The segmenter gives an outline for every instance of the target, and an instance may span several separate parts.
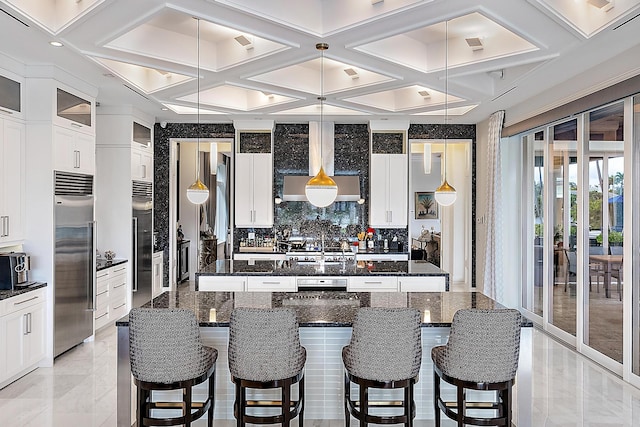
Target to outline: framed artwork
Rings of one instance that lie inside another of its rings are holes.
[[[438,206],[436,202],[434,192],[415,192],[415,220],[428,219],[438,219]]]

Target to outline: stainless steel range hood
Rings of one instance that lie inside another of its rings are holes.
[[[360,187],[359,176],[333,175],[334,169],[333,165],[334,153],[334,122],[309,122],[309,175],[299,176],[288,175],[284,177],[283,194],[282,201],[306,201],[308,200],[305,194],[305,187],[310,178],[316,175],[320,167],[320,154],[322,151],[322,164],[326,172],[336,183],[338,187],[338,193],[336,201],[358,201],[360,198]],[[322,125],[322,133],[320,128]]]
[[[306,184],[311,177],[309,176],[284,176],[283,196],[282,201],[307,201],[305,190]],[[360,198],[360,185],[358,176],[332,176],[331,178],[335,181],[338,187],[338,193],[336,201],[358,201]]]

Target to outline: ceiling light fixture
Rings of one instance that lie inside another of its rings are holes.
[[[474,38],[465,38],[465,40],[469,47],[474,51],[482,50],[484,47],[481,38],[477,37],[472,37]]]
[[[352,68],[347,68],[343,70],[348,76],[355,80],[359,78],[359,76],[356,70]]]
[[[253,49],[253,37],[249,36],[241,35],[234,38],[240,45],[244,47],[248,50]]]
[[[64,46],[63,43],[62,43],[58,41],[51,41],[48,43],[52,46],[56,47],[60,47]]]
[[[310,203],[317,207],[324,207],[328,206],[334,202],[337,196],[338,190],[337,184],[325,172],[323,166],[323,122],[324,102],[326,99],[324,95],[324,51],[330,47],[325,43],[318,43],[315,48],[321,52],[321,74],[320,95],[318,98],[320,105],[320,168],[317,174],[306,183],[305,190],[305,194]]]
[[[587,0],[588,3],[604,12],[606,12],[612,9],[614,5],[614,1],[612,0]]]
[[[431,173],[432,163],[432,154],[431,143],[424,143],[423,146],[423,164],[424,174],[429,174]]]
[[[201,131],[200,124],[200,18],[194,18],[197,22],[197,135],[198,133],[197,141],[196,164],[196,180],[187,190],[187,197],[190,202],[197,205],[204,203],[209,198],[209,189],[204,185],[200,179],[200,135]]]
[[[444,206],[448,206],[454,203],[457,197],[456,190],[448,183],[446,178],[447,162],[447,133],[448,109],[448,21],[445,21],[445,92],[444,125],[444,141],[443,164],[443,183],[435,190],[435,198],[438,204]]]

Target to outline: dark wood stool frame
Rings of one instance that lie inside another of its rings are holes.
[[[133,381],[137,388],[137,399],[136,424],[138,427],[147,426],[168,426],[181,425],[190,426],[192,421],[199,419],[206,411],[208,414],[208,426],[212,427],[213,423],[215,404],[215,362],[208,371],[196,378],[167,384],[151,382],[141,381],[134,378]],[[151,401],[151,391],[164,391],[177,390],[182,388],[183,394],[183,402],[171,402]],[[207,400],[203,402],[192,402],[192,388],[197,385],[202,383],[209,379]],[[165,418],[151,418],[150,413],[151,409],[175,409],[180,407],[183,411],[183,415],[179,417]],[[197,409],[192,414],[191,409]]]
[[[406,380],[390,381],[379,381],[364,379],[351,374],[345,370],[344,385],[344,394],[345,426],[350,426],[350,415],[359,420],[361,427],[366,427],[367,423],[382,424],[395,424],[402,423],[409,427],[413,426],[413,420],[416,415],[416,406],[414,400],[414,386],[418,379],[418,376]],[[404,399],[401,401],[382,401],[370,402],[368,394],[369,388],[380,389],[404,389]],[[405,412],[401,415],[386,416],[369,414],[369,408],[403,408]],[[351,381],[359,386],[359,401],[351,400]]]
[[[441,423],[441,418],[440,409],[450,419],[457,421],[459,427],[467,424],[481,426],[499,426],[512,427],[512,388],[516,380],[495,383],[463,381],[449,376],[445,374],[434,364],[434,396],[435,426],[440,427]],[[498,391],[498,402],[467,402],[465,389],[485,391]],[[440,379],[456,387],[457,395],[457,402],[446,402],[442,400],[440,393]],[[498,410],[498,417],[477,417],[465,416],[466,408],[492,410]],[[456,411],[451,410],[456,407]]]
[[[234,416],[236,417],[238,427],[244,427],[246,423],[259,424],[281,424],[288,427],[291,420],[298,416],[299,427],[303,427],[304,409],[304,375],[302,371],[294,376],[286,379],[263,382],[248,380],[232,377],[231,379],[235,386]],[[248,388],[253,389],[268,389],[281,388],[281,400],[277,401],[259,401],[246,399],[246,391]],[[246,413],[247,408],[258,408],[260,407],[281,407],[281,414],[272,416],[254,416]],[[291,400],[291,387],[297,383],[298,385],[298,400]]]

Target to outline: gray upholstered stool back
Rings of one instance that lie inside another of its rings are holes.
[[[443,347],[442,351],[433,353],[434,361],[446,375],[464,381],[497,383],[511,380],[515,377],[518,365],[520,341],[521,315],[517,310],[509,309],[488,310],[474,309],[464,309],[456,312],[453,320],[447,345]]]
[[[228,355],[231,375],[236,378],[264,382],[285,379],[295,376],[303,369],[306,359],[306,352],[300,343],[298,325],[295,313],[292,309],[279,308],[275,309],[237,308],[232,312],[230,320],[230,331]]]
[[[130,350],[131,370],[134,377],[141,381],[166,384],[193,379],[206,373],[217,357],[217,351],[203,346],[200,339],[199,329],[194,312],[184,309],[170,309],[136,308],[129,313],[130,325]]]
[[[348,346],[343,348],[343,361],[348,372],[360,378],[381,381],[403,380],[415,377],[420,370],[422,354],[420,319],[420,314],[418,310],[405,308],[360,308],[357,313],[353,325],[351,340]]]

